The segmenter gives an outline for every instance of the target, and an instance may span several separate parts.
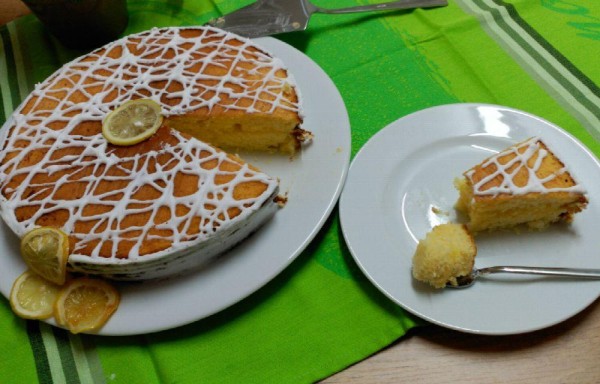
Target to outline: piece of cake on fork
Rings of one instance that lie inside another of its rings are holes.
[[[532,229],[542,229],[555,222],[572,222],[574,214],[584,209],[588,202],[584,188],[578,183],[562,161],[555,155],[539,137],[533,137],[514,145],[486,159],[463,174],[463,178],[454,181],[460,195],[455,207],[460,211],[464,212],[469,218],[468,226],[471,231],[476,232],[493,229],[514,228],[524,225]]]
[[[474,263],[477,252],[477,247],[472,236],[467,229],[465,225],[453,223],[446,223],[434,227],[431,231],[427,233],[425,238],[420,240],[412,259],[412,274],[415,279],[427,283],[435,288],[444,288],[447,284],[458,285],[457,277],[469,275],[474,267]]]

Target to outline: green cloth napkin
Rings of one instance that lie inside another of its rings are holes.
[[[352,126],[353,154],[375,133],[401,116],[435,105],[462,102],[478,102],[504,105],[536,114],[568,130],[599,156],[600,120],[600,3],[595,0],[513,0],[451,0],[448,7],[408,12],[372,13],[345,15],[314,15],[306,32],[281,35],[277,37],[305,53],[324,69],[333,80],[345,100]],[[267,285],[239,303],[215,315],[186,326],[154,334],[126,337],[75,336],[41,322],[20,320],[12,314],[7,299],[0,300],[0,376],[3,383],[301,383],[317,381],[371,355],[402,336],[419,322],[378,292],[357,269],[344,243],[336,210],[317,237],[293,264]],[[4,120],[34,86],[62,64],[82,53],[65,49],[47,34],[34,16],[27,16],[0,29],[0,121]],[[161,1],[129,0],[130,22],[126,34],[156,26],[197,25],[247,4],[252,1],[165,0]],[[332,8],[368,3],[350,0],[314,0],[319,5]]]

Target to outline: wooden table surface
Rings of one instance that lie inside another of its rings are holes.
[[[382,384],[390,383],[433,384],[457,381],[462,384],[475,383],[520,383],[549,384],[556,383],[591,384],[600,383],[600,299],[573,318],[550,328],[527,334],[507,336],[485,336],[466,334],[431,325],[412,329],[407,335],[380,352],[323,381],[327,384],[339,383]],[[0,26],[15,18],[29,13],[28,8],[18,0],[0,0]]]

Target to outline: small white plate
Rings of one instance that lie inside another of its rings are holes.
[[[471,288],[460,290],[436,290],[411,278],[412,257],[418,242],[434,225],[459,220],[453,207],[459,195],[453,186],[453,179],[485,158],[515,143],[533,136],[540,136],[568,166],[588,192],[590,202],[586,210],[576,215],[573,225],[556,225],[542,232],[484,234],[476,238],[478,249],[475,266],[512,265],[600,268],[600,250],[598,243],[600,208],[600,165],[597,159],[573,137],[555,125],[524,112],[499,106],[476,104],[456,104],[435,107],[411,114],[389,125],[370,139],[353,160],[340,201],[340,217],[344,236],[351,253],[366,276],[387,296],[410,312],[433,323],[460,331],[483,334],[513,334],[537,330],[560,322],[579,312],[595,300],[600,294],[600,281],[563,280],[502,275],[481,279]]]
[[[188,275],[158,282],[125,285],[121,288],[122,300],[117,311],[98,334],[105,335],[127,335],[149,333],[184,325],[211,315],[228,307],[249,295],[270,281],[291,263],[305,248],[316,235],[335,206],[347,173],[351,147],[350,123],[344,103],[335,85],[318,65],[298,50],[274,38],[255,39],[258,44],[283,60],[296,80],[302,96],[305,118],[304,127],[314,133],[315,139],[300,154],[291,159],[285,156],[243,154],[242,157],[280,180],[281,192],[288,194],[288,203],[264,227],[206,268]],[[7,298],[13,282],[25,269],[18,250],[19,241],[5,224],[0,226],[0,290]]]

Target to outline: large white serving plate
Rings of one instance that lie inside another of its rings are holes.
[[[190,323],[227,308],[260,288],[286,268],[305,248],[320,230],[336,203],[346,176],[350,157],[351,143],[349,119],[342,99],[334,84],[318,65],[298,50],[274,38],[255,39],[258,44],[283,60],[298,84],[302,96],[305,118],[304,127],[314,133],[314,140],[298,155],[291,159],[285,156],[243,154],[242,157],[268,173],[280,179],[281,193],[287,194],[288,202],[263,228],[204,269],[184,276],[166,280],[121,286],[122,300],[119,309],[98,333],[102,335],[130,335],[159,331]],[[0,226],[0,291],[7,297],[12,283],[25,269],[18,250],[18,239],[3,222]]]
[[[471,333],[502,335],[528,332],[556,324],[579,312],[595,300],[600,294],[600,281],[589,281],[498,275],[479,280],[473,287],[461,290],[436,290],[411,278],[412,257],[418,242],[434,226],[441,223],[460,220],[453,207],[459,193],[453,188],[453,179],[484,159],[512,144],[533,136],[540,136],[568,166],[588,192],[590,201],[586,210],[576,215],[573,225],[556,225],[542,232],[484,234],[476,237],[478,252],[475,266],[512,265],[600,268],[600,249],[598,239],[600,232],[600,165],[597,159],[573,137],[555,125],[524,112],[500,106],[475,104],[455,104],[435,107],[411,114],[392,123],[369,140],[353,160],[340,201],[340,214],[343,233],[351,253],[366,276],[387,296],[413,314],[444,327]]]

